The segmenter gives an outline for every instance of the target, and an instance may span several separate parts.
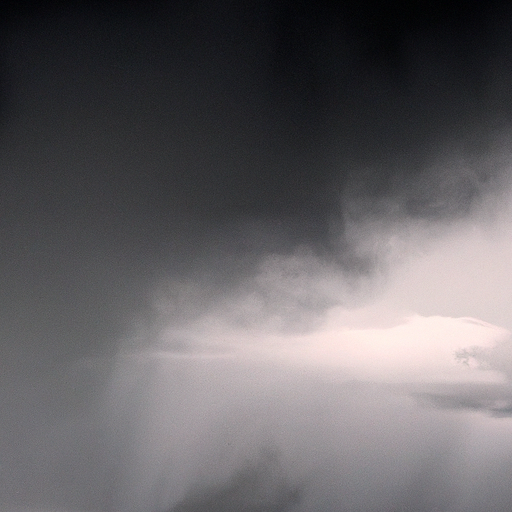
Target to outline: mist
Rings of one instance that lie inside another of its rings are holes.
[[[512,340],[512,240],[510,8],[493,1],[479,7],[362,3],[221,2],[81,3],[75,6],[13,6],[2,20],[0,42],[0,227],[2,280],[0,310],[0,507],[7,512],[373,512],[454,512],[509,511],[512,500]]]

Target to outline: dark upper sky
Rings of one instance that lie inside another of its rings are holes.
[[[511,10],[496,2],[486,2],[474,10],[447,2],[220,2],[82,3],[71,6],[12,7],[3,21],[1,43],[0,161],[2,166],[0,231],[2,239],[2,318],[12,352],[45,354],[86,352],[103,346],[144,302],[146,291],[163,275],[208,275],[214,286],[236,280],[263,251],[287,252],[305,244],[322,254],[335,255],[342,265],[366,268],[364,263],[352,261],[340,227],[345,216],[388,215],[382,197],[396,202],[400,215],[439,220],[465,213],[479,193],[493,180],[493,169],[481,161],[508,126],[511,113],[512,59]],[[465,172],[428,171],[439,160],[451,155],[463,155]],[[363,209],[349,210],[350,198],[366,198]]]

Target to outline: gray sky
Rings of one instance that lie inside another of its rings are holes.
[[[509,511],[511,500],[512,369],[510,136],[512,63],[510,8],[494,0],[476,9],[450,3],[364,2],[221,2],[81,3],[77,7],[12,5],[2,22],[0,41],[0,225],[2,285],[0,289],[0,507],[8,512],[214,512],[347,511],[454,512]]]

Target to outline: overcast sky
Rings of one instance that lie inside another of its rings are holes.
[[[512,9],[497,0],[462,8],[454,2],[252,2],[81,2],[73,6],[9,6],[0,26],[0,351],[0,507],[12,511],[112,512],[343,511],[457,512],[508,511],[511,503],[512,421],[512,267],[511,147],[512,95]]]

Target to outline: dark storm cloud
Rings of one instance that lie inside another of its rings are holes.
[[[510,109],[505,92],[510,76],[501,66],[509,55],[506,27],[498,27],[497,13],[487,6],[476,12],[398,5],[371,6],[251,2],[243,6],[219,2],[144,9],[119,5],[108,9],[80,7],[14,24],[7,42],[6,73],[11,86],[10,119],[19,119],[17,139],[29,153],[21,157],[26,176],[11,177],[13,197],[45,222],[95,228],[132,246],[152,235],[159,240],[197,226],[189,220],[199,217],[201,225],[241,217],[280,221],[290,227],[288,244],[307,243],[328,244],[328,221],[338,213],[339,194],[353,180],[368,197],[406,195],[405,215],[445,217],[465,209],[489,177],[484,169],[472,170],[473,177],[450,178],[447,188],[427,171],[440,152],[462,151],[472,156],[486,150]]]
[[[205,276],[214,291],[252,272],[261,255],[270,252],[288,253],[305,244],[322,255],[334,253],[338,264],[356,272],[371,272],[374,261],[358,257],[345,233],[345,223],[371,216],[424,218],[437,221],[466,214],[500,170],[485,158],[509,119],[510,53],[508,11],[491,2],[477,9],[401,3],[390,4],[255,2],[234,5],[230,2],[100,6],[86,3],[74,8],[22,9],[4,22],[2,61],[4,91],[2,141],[1,233],[6,249],[1,261],[9,282],[4,292],[6,326],[22,311],[34,311],[34,318],[24,316],[9,330],[21,332],[26,340],[38,339],[42,323],[53,325],[44,337],[52,340],[71,339],[99,345],[118,334],[127,317],[144,302],[144,295],[163,275]],[[59,301],[65,302],[61,321],[55,317]]]
[[[409,219],[440,223],[467,216],[483,194],[498,187],[504,163],[493,157],[506,147],[512,109],[511,9],[492,1],[473,8],[422,2],[216,2],[107,3],[82,2],[74,6],[16,7],[2,19],[0,67],[0,224],[2,285],[0,289],[0,407],[2,506],[144,511],[154,507],[153,475],[170,466],[173,493],[166,510],[185,496],[175,510],[236,509],[248,495],[250,510],[282,510],[302,506],[301,491],[274,459],[257,460],[216,485],[194,488],[188,469],[202,466],[209,434],[229,405],[241,412],[228,428],[244,447],[250,426],[245,414],[261,396],[257,385],[250,401],[244,393],[247,376],[237,367],[232,381],[206,357],[205,368],[195,340],[179,332],[168,342],[173,375],[150,364],[116,360],[119,347],[141,349],[157,345],[163,322],[178,330],[206,312],[224,314],[237,327],[255,328],[275,317],[282,330],[306,330],[333,303],[355,304],[343,288],[353,276],[378,274],[380,249],[368,256],[356,247],[368,235],[358,224],[369,218],[384,222]],[[380,441],[378,403],[395,406],[394,398],[374,401],[369,392],[356,405],[351,392],[341,397],[350,412],[338,417],[338,404],[316,413],[317,396],[305,390],[299,398],[294,390],[279,402],[274,417],[286,427],[283,444],[296,444],[313,459],[341,455],[322,475],[320,502],[340,505],[348,495],[362,508],[366,501],[361,484],[369,470],[378,489],[389,461],[368,464],[343,445],[364,444],[362,452],[371,462],[374,452],[358,434],[365,427]],[[506,413],[508,396],[471,402],[479,410],[495,406]],[[437,463],[424,470],[435,488]],[[421,492],[415,480],[410,486],[411,504]],[[387,411],[380,411],[388,433],[394,432]],[[163,308],[155,313],[153,305],[161,289]],[[447,399],[456,408],[463,400],[456,395]],[[354,423],[346,437],[337,427]],[[335,393],[323,392],[324,403],[329,405]],[[337,488],[348,477],[344,497]],[[178,460],[166,462],[167,448]],[[416,440],[407,456],[416,457]]]

